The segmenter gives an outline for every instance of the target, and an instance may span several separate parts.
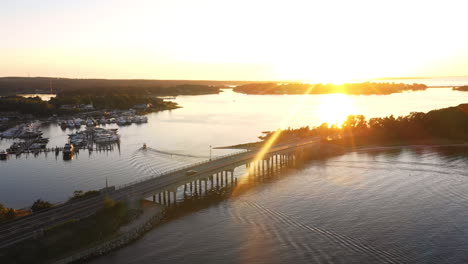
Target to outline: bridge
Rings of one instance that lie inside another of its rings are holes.
[[[42,236],[44,230],[73,219],[81,219],[92,215],[103,206],[103,200],[107,196],[116,201],[131,203],[143,199],[151,198],[162,205],[170,206],[177,204],[177,194],[181,192],[201,195],[203,191],[207,192],[211,189],[235,184],[237,180],[234,176],[234,170],[240,166],[247,166],[249,174],[267,174],[278,168],[295,166],[307,158],[312,152],[319,153],[321,147],[320,140],[311,140],[300,142],[273,146],[266,150],[253,150],[236,153],[212,159],[169,171],[120,186],[116,188],[108,189],[99,195],[89,198],[70,201],[40,212],[35,213],[0,224],[0,249],[30,238]]]

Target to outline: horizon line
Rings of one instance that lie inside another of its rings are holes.
[[[46,79],[58,79],[81,80],[124,80],[129,81],[133,80],[154,81],[203,81],[226,82],[310,82],[310,80],[299,79],[283,80],[278,79],[262,80],[251,80],[241,79],[237,80],[233,79],[177,79],[161,79],[139,78],[107,78],[87,77],[83,78],[81,77],[71,78],[73,77],[39,76],[0,76],[0,79],[11,78],[33,78],[37,79],[41,78]],[[407,76],[383,77],[363,78],[359,78],[351,79],[348,81],[373,80],[398,80],[425,79],[439,78],[460,77],[468,77],[468,75],[436,75],[432,76]]]

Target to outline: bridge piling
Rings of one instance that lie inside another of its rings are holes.
[[[199,194],[199,196],[202,196],[202,184],[201,180],[198,180]]]

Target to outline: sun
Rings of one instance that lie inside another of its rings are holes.
[[[354,106],[352,99],[348,96],[344,94],[330,94],[322,96],[319,108],[319,116],[322,123],[326,122],[330,125],[335,124],[340,127],[343,122],[345,121],[347,116],[351,115],[356,113],[356,109]]]

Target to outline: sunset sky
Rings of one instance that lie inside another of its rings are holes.
[[[92,0],[71,1],[55,0],[16,0],[2,2],[0,10],[0,76],[49,76],[79,78],[205,79],[232,80],[281,80],[338,81],[361,78],[400,76],[441,76],[468,75],[468,30],[466,18],[467,2],[447,0],[441,1],[394,0],[390,1],[361,0],[349,1],[309,1],[199,0],[134,0],[130,1]]]

